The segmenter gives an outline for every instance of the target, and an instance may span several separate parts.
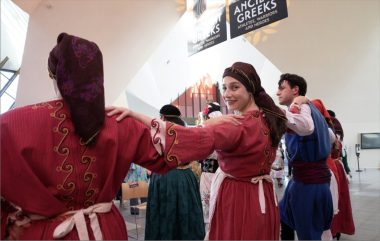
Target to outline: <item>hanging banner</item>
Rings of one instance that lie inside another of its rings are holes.
[[[188,41],[188,50],[189,56],[220,43],[227,39],[226,16],[226,9],[225,0],[187,0],[187,14],[189,14]]]
[[[288,17],[287,7],[286,0],[237,0],[229,5],[230,29],[231,39],[264,26],[282,19]]]

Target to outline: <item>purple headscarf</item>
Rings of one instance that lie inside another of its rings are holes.
[[[50,53],[48,61],[48,67],[51,77],[57,81],[57,85],[65,103],[69,106],[71,116],[75,129],[75,133],[82,138],[82,143],[89,144],[100,131],[103,125],[105,116],[105,107],[103,77],[103,68],[102,53],[96,44],[84,39],[61,32],[57,39],[57,44]]]

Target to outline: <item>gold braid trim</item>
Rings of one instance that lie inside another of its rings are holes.
[[[68,155],[69,157],[70,152],[69,148],[63,146],[63,143],[69,134],[70,133],[69,129],[63,126],[63,124],[67,117],[65,113],[59,113],[59,111],[63,109],[63,102],[59,101],[54,103],[58,106],[57,107],[54,112],[49,115],[53,118],[58,120],[59,122],[57,126],[53,128],[53,132],[56,133],[61,134],[62,137],[58,145],[53,147],[53,151],[64,158],[60,165],[57,166],[56,171],[58,172],[62,172],[66,173],[66,177],[64,179],[62,183],[57,185],[57,189],[66,192],[62,196],[61,194],[60,199],[66,202],[66,206],[70,209],[74,209],[74,206],[71,206],[71,202],[75,199],[71,195],[75,189],[75,183],[72,181],[67,181],[72,174],[74,169],[73,165],[67,163]]]
[[[99,192],[99,188],[92,188],[92,185],[94,180],[97,176],[97,174],[89,171],[92,164],[92,163],[96,161],[96,157],[90,156],[85,154],[87,150],[86,146],[80,162],[83,164],[88,164],[85,172],[83,178],[84,176],[83,181],[88,184],[87,191],[86,189],[85,196],[89,198],[87,198],[84,203],[84,206],[87,207],[94,205],[95,201],[94,195]]]
[[[271,110],[262,107],[262,108],[265,113],[273,115],[277,117],[286,121],[287,121],[287,119],[285,115],[286,114],[280,114]]]
[[[173,147],[178,144],[177,133],[175,129],[174,130],[175,125],[174,124],[170,124],[172,125],[168,128],[167,133],[170,136],[174,136],[174,141],[172,142],[168,152],[167,158],[166,158],[168,162],[173,162],[174,160],[177,164],[178,167],[181,163],[181,162],[178,157],[179,156],[173,155],[171,154]]]

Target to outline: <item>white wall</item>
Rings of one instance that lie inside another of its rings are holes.
[[[380,0],[291,0],[288,9],[289,16],[280,23],[275,34],[268,36],[267,41],[258,43],[256,47],[266,56],[283,72],[296,73],[303,76],[308,82],[308,91],[307,95],[311,98],[321,98],[328,109],[334,110],[345,131],[345,142],[349,148],[349,159],[352,170],[357,168],[354,148],[356,143],[360,143],[360,132],[380,132]],[[362,150],[360,161],[361,167],[380,167],[380,150]]]
[[[43,0],[31,13],[20,77],[16,105],[20,106],[50,99],[55,97],[52,83],[47,74],[47,60],[49,52],[55,45],[58,34],[64,32],[92,40],[98,44],[103,53],[105,73],[105,81],[106,103],[111,104],[117,99],[123,89],[145,62],[161,41],[175,24],[180,15],[176,10],[177,5],[175,1],[168,0],[63,0]]]

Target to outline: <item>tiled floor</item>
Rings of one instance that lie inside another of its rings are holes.
[[[380,169],[364,169],[363,172],[358,172],[352,171],[352,178],[350,178],[350,193],[356,231],[355,235],[348,235],[342,234],[340,240],[380,240]],[[123,215],[126,221],[129,236],[129,240],[144,240],[145,215],[145,211],[141,211],[139,215],[131,215],[129,209],[129,204],[127,201],[126,207],[121,209]],[[276,192],[279,200],[282,197],[285,185],[281,188],[276,187]],[[135,222],[135,216],[137,223],[138,239],[137,236]],[[287,179],[285,179],[285,184],[287,183]]]

